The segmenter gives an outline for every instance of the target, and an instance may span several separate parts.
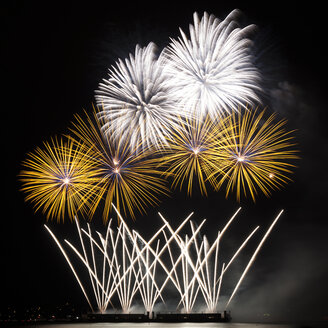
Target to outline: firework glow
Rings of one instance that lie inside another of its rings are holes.
[[[130,54],[129,58],[124,61],[120,59],[109,71],[109,78],[100,83],[99,88],[96,92],[96,99],[98,106],[104,109],[98,114],[101,118],[105,117],[112,125],[106,124],[102,126],[103,130],[114,138],[129,138],[131,147],[142,150],[143,146],[148,147],[152,146],[159,148],[166,143],[167,138],[170,138],[170,132],[177,127],[177,112],[175,104],[171,96],[172,90],[172,85],[168,83],[166,75],[164,75],[161,63],[156,57],[156,47],[154,43],[150,43],[147,47],[142,48],[137,45],[134,55]]]

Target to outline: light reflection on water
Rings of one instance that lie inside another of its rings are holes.
[[[82,323],[62,324],[40,325],[33,325],[33,328],[139,328],[143,327],[156,328],[217,328],[254,328],[252,327],[261,328],[320,328],[325,326],[318,324],[286,324],[254,323],[235,323],[231,322],[229,323]]]

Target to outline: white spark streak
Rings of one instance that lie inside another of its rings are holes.
[[[101,313],[105,312],[109,304],[113,305],[111,299],[116,294],[123,312],[129,313],[135,295],[139,293],[144,304],[145,310],[151,314],[155,305],[159,298],[164,302],[162,293],[168,282],[172,282],[179,294],[180,300],[177,307],[182,306],[182,312],[190,313],[199,297],[206,303],[208,313],[217,311],[223,277],[228,269],[259,227],[257,227],[248,235],[227,264],[223,263],[220,270],[219,253],[219,247],[223,235],[241,209],[240,207],[228,221],[211,244],[205,235],[203,235],[200,244],[197,239],[206,220],[202,221],[196,229],[191,219],[192,213],[174,230],[166,219],[159,213],[160,217],[165,224],[147,241],[136,231],[131,231],[121,215],[113,204],[120,222],[116,232],[111,228],[112,220],[109,220],[105,238],[97,231],[98,241],[94,238],[89,224],[87,224],[87,231],[81,228],[76,217],[76,225],[80,241],[81,252],[65,239],[66,244],[70,247],[87,269],[92,288],[94,299]],[[259,244],[241,276],[227,304],[232,300],[245,276],[255,259],[261,247],[279,218],[283,211],[281,211],[269,228]],[[66,252],[50,229],[44,225],[61,251],[70,267],[90,307],[94,311],[91,301],[83,284],[73,266]],[[192,235],[179,233],[189,220]],[[166,253],[169,257],[169,261],[164,262],[162,258]],[[162,245],[159,237],[162,233],[165,241]],[[173,251],[172,244],[178,247],[179,251]],[[160,278],[157,273],[161,271]],[[88,242],[83,241],[87,237]]]

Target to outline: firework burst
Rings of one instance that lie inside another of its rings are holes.
[[[135,219],[134,211],[135,209],[144,214],[146,206],[151,205],[156,205],[158,201],[157,195],[162,194],[167,194],[168,190],[165,185],[165,180],[160,177],[160,172],[156,170],[156,161],[150,158],[150,150],[137,151],[141,145],[137,144],[135,149],[130,148],[129,138],[115,138],[113,141],[108,134],[102,131],[101,126],[107,125],[111,124],[106,116],[99,120],[95,109],[93,117],[86,114],[86,119],[82,119],[79,115],[75,116],[76,120],[71,130],[78,139],[95,153],[94,164],[98,169],[99,175],[99,191],[90,212],[90,216],[92,216],[102,199],[105,198],[105,204],[103,214],[104,221],[107,221],[113,203],[115,203],[116,207],[125,213],[129,213]]]
[[[194,17],[194,25],[189,26],[190,40],[180,28],[181,38],[172,41],[165,51],[163,56],[167,59],[165,71],[170,77],[170,82],[174,88],[172,95],[177,99],[180,107],[188,111],[192,109],[197,118],[209,114],[214,120],[217,116],[239,110],[238,108],[259,100],[256,94],[260,89],[259,85],[260,75],[253,63],[250,47],[251,42],[248,37],[250,32],[254,30],[254,26],[250,25],[240,29],[235,20],[240,12],[234,10],[222,21],[205,12],[201,20],[195,12]]]
[[[57,218],[57,221],[63,220],[67,215],[71,220],[78,212],[85,215],[94,197],[98,190],[96,186],[96,177],[98,173],[93,164],[93,155],[91,150],[86,151],[83,145],[74,143],[70,140],[66,140],[54,138],[49,143],[44,141],[44,149],[38,147],[35,151],[28,154],[28,158],[23,163],[24,169],[20,172],[19,177],[23,184],[21,190],[27,194],[25,200],[33,203],[36,211],[41,210],[45,214],[47,219]]]
[[[292,141],[293,140],[292,131],[285,131],[286,120],[281,120],[275,123],[275,114],[270,115],[266,120],[264,117],[265,109],[262,112],[246,110],[244,114],[232,114],[228,119],[232,128],[225,130],[225,136],[219,139],[216,147],[215,158],[217,168],[215,174],[218,178],[217,190],[226,182],[226,196],[232,192],[236,192],[237,199],[239,202],[242,192],[246,197],[249,193],[254,201],[259,191],[262,191],[268,198],[272,190],[279,189],[289,181],[292,181],[287,175],[293,172],[291,169],[296,166],[288,162],[292,160],[298,159],[297,151],[290,148],[295,145]]]
[[[173,134],[173,138],[169,142],[168,147],[164,149],[160,162],[161,166],[166,167],[165,174],[168,177],[173,177],[172,187],[175,188],[180,185],[180,191],[185,183],[187,184],[187,192],[190,197],[192,194],[193,183],[197,180],[202,195],[207,195],[206,185],[205,181],[209,181],[212,186],[216,184],[215,180],[213,176],[215,155],[214,148],[217,147],[217,141],[228,133],[224,131],[230,127],[226,123],[226,119],[214,122],[208,116],[203,120],[180,120],[180,128]]]
[[[102,127],[108,134],[115,138],[130,139],[130,144],[132,148],[140,148],[139,150],[153,146],[159,148],[166,143],[171,131],[177,124],[177,110],[174,102],[170,96],[172,85],[167,83],[160,61],[156,57],[155,52],[156,48],[153,42],[146,47],[142,48],[137,45],[134,56],[130,54],[129,58],[124,61],[120,59],[109,71],[109,78],[100,83],[99,88],[96,92],[96,99],[98,106],[104,108],[99,114],[100,118],[105,118],[111,122],[111,126],[107,125]]]

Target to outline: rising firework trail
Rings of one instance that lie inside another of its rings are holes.
[[[93,307],[90,301],[83,285],[71,262],[64,249],[56,237],[53,233],[47,226],[48,225],[44,225],[47,230],[51,236],[55,241],[57,245],[61,251],[63,255],[70,267],[75,277],[78,282],[81,289],[92,311],[94,311],[93,308]]]
[[[181,37],[177,40],[172,39],[163,56],[166,60],[164,67],[166,74],[170,77],[169,81],[173,88],[172,97],[176,99],[179,107],[192,112],[197,118],[201,118],[208,114],[213,119],[231,112],[259,100],[257,94],[261,89],[259,85],[260,75],[254,64],[251,49],[250,33],[254,31],[254,25],[250,25],[240,29],[237,21],[240,11],[234,10],[222,21],[212,15],[208,15],[206,11],[200,20],[197,13],[194,14],[194,24],[189,26],[190,38],[180,29]]]
[[[218,251],[219,242],[223,235],[237,215],[241,209],[240,207],[230,219],[225,226],[221,232],[219,232],[217,237],[213,244],[209,247],[208,243],[204,235],[203,242],[203,247],[198,248],[196,241],[195,243],[197,263],[198,263],[196,268],[194,264],[189,253],[185,252],[186,258],[190,266],[194,273],[193,277],[188,284],[183,297],[186,297],[186,294],[193,285],[196,279],[198,283],[203,295],[206,304],[208,309],[211,310],[217,306],[213,298],[218,299],[219,297],[218,295],[212,296],[210,291],[211,289],[211,284],[208,271],[208,260],[211,255],[214,251]],[[192,225],[193,237],[199,232],[194,230]],[[215,286],[214,282],[216,279],[216,275],[213,278],[214,290]],[[206,267],[206,277],[204,274],[204,267]],[[216,266],[214,266],[214,273],[216,273]],[[201,250],[206,247],[206,249],[202,253]],[[207,245],[204,244],[207,243]],[[217,259],[216,262],[217,265]]]
[[[76,217],[76,225],[79,236],[81,251],[65,239],[65,242],[82,263],[87,270],[92,289],[94,302],[101,313],[105,313],[109,305],[113,306],[113,297],[118,298],[122,313],[129,313],[134,299],[139,295],[147,312],[151,314],[156,303],[160,299],[164,303],[163,291],[170,280],[176,289],[180,298],[177,307],[183,313],[191,313],[197,300],[202,299],[209,313],[217,312],[220,295],[222,280],[228,269],[258,229],[258,226],[251,232],[231,258],[227,265],[219,261],[219,247],[222,237],[240,210],[239,208],[219,233],[212,244],[205,235],[201,235],[201,230],[204,224],[205,220],[196,228],[194,223],[190,220],[191,214],[174,230],[166,219],[160,214],[163,224],[161,228],[147,241],[136,231],[131,231],[118,210],[119,224],[116,229],[112,229],[112,220],[109,221],[105,236],[97,232],[98,239],[94,237],[89,223],[86,230],[82,229]],[[52,231],[46,226],[47,230],[56,243],[69,265],[90,307],[94,311],[93,301],[87,291],[86,284],[81,280],[68,255]],[[229,299],[227,306],[235,295],[240,285],[274,226],[282,214],[282,210],[267,231],[257,247],[241,276]],[[191,234],[181,234],[181,229],[190,222]],[[164,238],[164,244],[159,238],[161,234]]]
[[[228,307],[228,306],[238,289],[246,274],[253,263],[259,251],[263,245],[265,241],[269,235],[271,231],[282,214],[283,212],[283,210],[280,211],[280,212],[268,229],[261,241],[257,247],[250,260],[240,278],[232,294],[231,295],[227,304],[226,307]]]

